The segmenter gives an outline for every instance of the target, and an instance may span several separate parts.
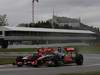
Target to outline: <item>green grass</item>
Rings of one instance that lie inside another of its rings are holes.
[[[7,64],[11,64],[15,62],[15,58],[0,58],[0,65]]]
[[[38,49],[33,48],[35,49],[31,48],[17,48],[15,49],[0,49],[0,52],[33,52],[37,50]]]
[[[100,53],[100,47],[90,46],[86,46],[88,47],[84,46],[82,47],[77,47],[78,50],[85,53]]]
[[[100,47],[90,46],[75,46],[75,48],[81,52],[88,53],[100,53]],[[14,49],[0,49],[0,52],[33,52],[37,50],[36,48],[18,48]]]
[[[62,74],[58,74],[61,75],[100,75],[100,72],[86,72],[84,73],[74,73]]]

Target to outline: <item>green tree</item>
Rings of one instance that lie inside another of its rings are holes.
[[[4,15],[0,15],[0,26],[7,26],[8,25],[8,21],[7,16],[5,13]]]
[[[17,26],[19,27],[29,27],[29,24],[25,23],[27,24],[24,23],[22,23]]]

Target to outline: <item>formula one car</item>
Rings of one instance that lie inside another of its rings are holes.
[[[19,68],[20,67],[24,65],[38,67],[43,65],[48,66],[61,66],[67,64],[76,63],[78,65],[82,65],[83,63],[83,55],[82,54],[78,54],[80,53],[74,48],[65,48],[62,50],[58,49],[56,50],[53,48],[42,48],[38,49],[37,53],[36,53],[32,56],[24,56],[26,57],[18,56],[16,59],[16,64]]]

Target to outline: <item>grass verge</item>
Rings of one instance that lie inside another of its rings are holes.
[[[85,46],[81,47],[82,46],[76,48],[82,52],[87,53],[100,53],[100,47],[92,46]]]
[[[15,62],[15,58],[0,58],[0,65],[9,64],[11,64]]]
[[[0,52],[33,52],[37,50],[38,49],[33,48],[35,49],[31,48],[17,48],[15,49],[0,49]]]

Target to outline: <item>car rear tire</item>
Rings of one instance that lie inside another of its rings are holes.
[[[17,64],[17,67],[22,67],[23,65],[24,64],[19,64],[21,65]]]
[[[24,62],[22,58],[24,57],[22,56],[17,56],[16,60],[16,64],[18,67],[22,67],[24,64]],[[18,64],[18,62],[21,62],[21,64]]]
[[[83,65],[83,59],[84,61],[83,56],[82,54],[77,54],[79,55],[76,55],[75,59],[75,63],[78,65]]]

